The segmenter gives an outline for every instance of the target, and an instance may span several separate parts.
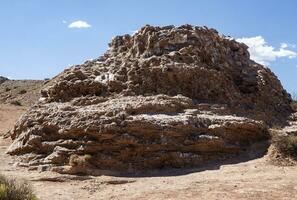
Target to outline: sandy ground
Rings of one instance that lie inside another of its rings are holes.
[[[109,199],[120,200],[130,199],[137,200],[142,200],[146,199],[153,200],[176,199],[183,200],[189,199],[206,200],[230,200],[247,199],[252,200],[256,199],[275,200],[297,199],[297,167],[281,167],[270,165],[265,156],[257,159],[218,166],[214,166],[203,169],[199,168],[194,169],[162,171],[149,176],[139,177],[127,177],[98,176],[98,177],[62,175],[50,172],[29,171],[25,168],[14,166],[12,158],[4,153],[11,141],[8,139],[0,139],[0,173],[8,176],[26,179],[30,181],[38,197],[42,200],[105,200]],[[0,133],[7,131],[24,111],[24,107],[5,106],[1,104],[0,109]]]
[[[26,107],[9,105],[0,104],[0,135],[2,135],[4,134],[12,128],[15,123],[19,118],[26,110],[27,109]]]

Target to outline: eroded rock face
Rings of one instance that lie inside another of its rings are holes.
[[[291,112],[290,105],[291,98],[282,87],[276,76],[268,69],[250,60],[247,46],[221,36],[213,29],[185,25],[180,27],[160,27],[146,26],[133,36],[127,35],[115,37],[111,42],[108,51],[99,58],[66,70],[51,81],[51,86],[43,90],[40,102],[30,109],[15,126],[12,135],[13,143],[7,152],[12,155],[19,155],[22,161],[31,166],[47,165],[54,170],[65,173],[91,173],[96,169],[122,171],[128,171],[167,167],[180,167],[188,165],[198,165],[214,159],[222,159],[241,152],[254,143],[268,138],[267,124],[284,121]]]

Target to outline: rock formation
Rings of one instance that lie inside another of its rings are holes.
[[[250,60],[247,46],[220,35],[217,30],[187,25],[179,26],[155,27],[147,25],[134,35],[117,36],[112,40],[106,53],[97,59],[85,62],[84,64],[71,67],[51,80],[50,86],[42,90],[42,98],[19,121],[12,132],[13,143],[7,152],[12,155],[18,155],[21,161],[29,166],[46,168],[64,173],[92,173],[97,170],[128,171],[167,167],[181,167],[191,165],[201,165],[210,160],[221,160],[245,151],[254,143],[268,139],[267,125],[277,122],[283,122],[291,112],[290,104],[291,100],[275,75],[268,69]]]

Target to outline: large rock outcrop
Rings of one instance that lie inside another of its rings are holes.
[[[252,144],[269,138],[266,124],[284,121],[291,112],[290,104],[291,98],[282,87],[276,76],[269,69],[250,60],[247,46],[219,35],[216,30],[186,25],[182,26],[155,27],[147,25],[133,36],[127,35],[115,37],[109,45],[108,51],[100,58],[72,67],[55,77],[47,88],[42,91],[42,99],[19,120],[12,132],[13,143],[8,150],[9,154],[19,156],[23,162],[30,166],[45,166],[53,170],[66,173],[93,173],[95,169],[119,171],[128,171],[167,167],[178,167],[203,164],[208,160],[223,159],[242,152],[249,148]]]

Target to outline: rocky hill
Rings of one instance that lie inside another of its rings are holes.
[[[7,78],[2,76],[0,76],[0,77],[0,84],[10,79]]]
[[[40,92],[43,87],[45,87],[46,81],[38,80],[9,80],[7,79],[1,83],[1,77],[0,80],[0,103],[3,104],[12,104],[24,106],[31,106],[36,103],[41,96]]]
[[[18,155],[22,163],[35,169],[39,166],[45,169],[66,173],[106,173],[110,171],[131,172],[138,170],[172,167],[181,167],[195,165],[203,165],[210,160],[223,160],[247,151],[254,143],[267,140],[269,136],[267,126],[277,122],[284,122],[291,113],[291,98],[283,88],[277,78],[269,69],[250,60],[247,46],[220,35],[213,29],[185,25],[178,27],[171,26],[163,27],[146,26],[133,36],[127,35],[115,37],[109,45],[108,51],[99,58],[66,70],[54,78],[42,92],[41,100],[23,115],[12,132],[13,143],[8,150],[9,155]]]

